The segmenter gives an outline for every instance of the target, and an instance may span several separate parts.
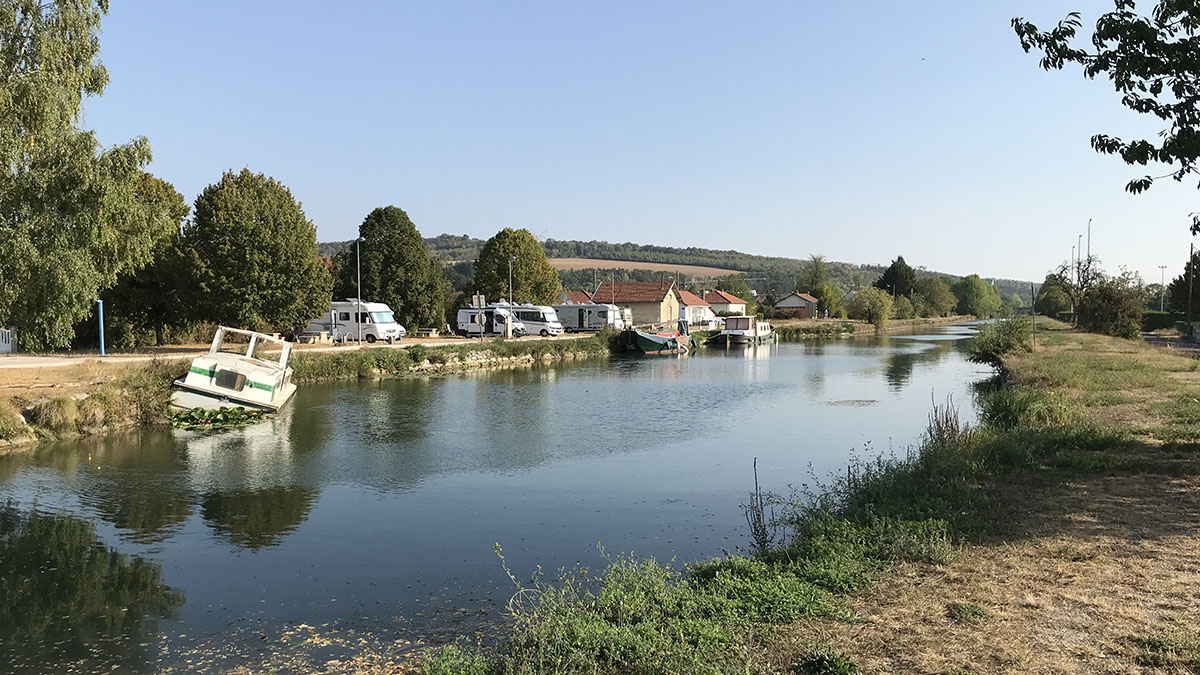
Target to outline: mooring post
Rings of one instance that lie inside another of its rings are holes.
[[[103,309],[103,299],[97,299],[99,328],[99,339],[100,355],[105,356],[104,318]]]

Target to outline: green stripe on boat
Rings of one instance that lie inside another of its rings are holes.
[[[211,370],[195,366],[191,366],[189,372],[208,377],[215,377],[217,372],[216,368]],[[267,384],[246,380],[245,386],[258,389],[269,392],[273,392],[275,388],[274,385]]]
[[[247,380],[246,385],[250,387],[270,392],[274,390],[274,385],[260,383]]]

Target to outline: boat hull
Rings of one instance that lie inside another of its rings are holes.
[[[681,343],[677,336],[658,335],[635,330],[629,330],[622,333],[620,343],[623,351],[631,351],[654,355],[687,354],[688,350],[686,343]]]
[[[191,410],[196,408],[213,409],[224,407],[243,407],[249,410],[257,410],[274,413],[289,401],[296,389],[296,385],[290,383],[284,386],[270,402],[251,401],[221,392],[189,385],[180,380],[176,380],[170,401],[170,407],[180,410]]]
[[[706,341],[707,344],[720,345],[741,346],[754,345],[774,342],[777,335],[773,332],[768,334],[756,336],[748,335],[722,333],[715,336]]]

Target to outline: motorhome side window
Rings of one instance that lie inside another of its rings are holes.
[[[608,319],[607,318],[607,312],[604,310],[600,310],[597,314],[599,319],[604,320]]]
[[[363,323],[365,324],[370,323],[369,314],[364,312],[365,313],[356,313],[357,321],[359,323]]]
[[[350,321],[350,312],[338,312],[338,321]]]

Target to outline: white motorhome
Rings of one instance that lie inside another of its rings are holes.
[[[319,317],[312,320],[304,332],[309,335],[326,331],[334,341],[358,340],[361,332],[361,338],[370,344],[383,339],[390,344],[401,340],[406,334],[406,328],[396,323],[391,307],[382,303],[361,301],[351,298],[344,301],[334,301],[329,308]]]
[[[502,301],[497,303],[493,303],[490,307],[503,307],[513,313],[518,321],[524,325],[528,334],[538,334],[544,337],[562,334],[564,330],[564,326],[560,321],[554,308],[547,306],[539,306],[529,303],[514,305]]]
[[[624,317],[624,312],[616,306],[611,304],[591,303],[567,303],[553,306],[565,331],[569,333],[597,331],[607,327],[616,330],[621,330],[632,325],[631,316],[628,322]]]
[[[457,318],[456,333],[461,336],[471,337],[484,336],[502,336],[506,334],[506,324],[511,324],[511,335],[517,338],[527,333],[527,328],[504,307],[487,307],[485,308],[463,308],[458,311]]]

